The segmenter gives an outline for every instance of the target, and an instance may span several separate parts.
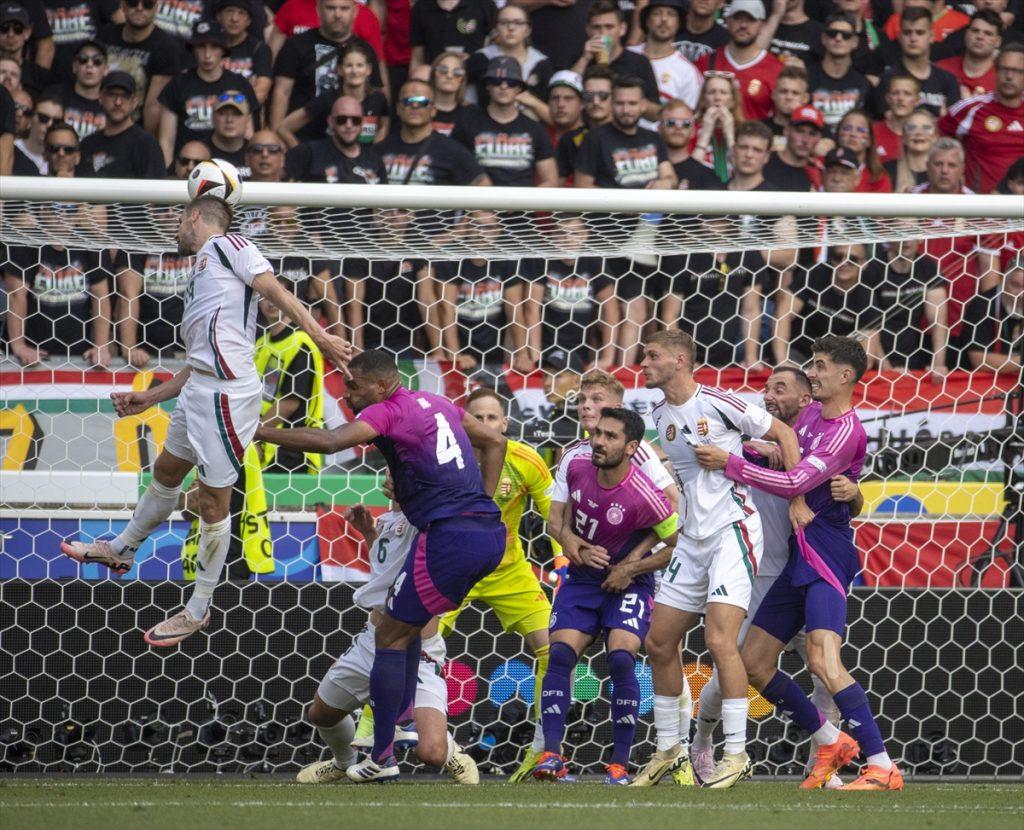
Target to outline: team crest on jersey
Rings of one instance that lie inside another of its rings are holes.
[[[508,497],[511,493],[513,484],[510,478],[506,477],[501,480],[499,487],[501,493],[503,497]]]
[[[197,261],[195,272],[199,273],[205,270],[207,265],[207,257],[203,256]]]
[[[676,427],[673,423],[667,426],[665,436],[666,434],[666,440],[671,442],[675,439],[676,435]]]
[[[456,24],[456,27],[460,34],[467,35],[471,34],[476,31],[478,23],[475,19],[470,19],[466,20],[459,17]]]
[[[819,434],[814,436],[810,448],[811,451],[813,451],[819,446],[822,436]]]
[[[996,132],[1002,129],[1003,123],[1001,119],[998,116],[992,115],[985,119],[984,124],[985,129],[991,132]]]
[[[608,508],[606,515],[606,519],[611,525],[620,525],[624,519],[624,512],[621,505],[614,503]]]
[[[762,86],[762,80],[755,78],[750,81],[748,86],[747,93],[748,95],[753,96],[757,95],[760,91]]]
[[[702,417],[697,420],[696,425],[697,434],[701,437],[708,437],[710,430],[708,418]]]

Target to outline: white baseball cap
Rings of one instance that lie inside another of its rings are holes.
[[[548,91],[558,86],[564,86],[572,89],[582,96],[584,91],[583,86],[583,79],[579,74],[571,70],[561,70],[554,73],[549,80]]]
[[[747,13],[756,20],[766,20],[766,15],[765,8],[762,0],[733,0],[725,11],[725,18],[740,13]]]

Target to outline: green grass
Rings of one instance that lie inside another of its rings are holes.
[[[447,783],[408,783],[388,785],[303,786],[276,780],[152,779],[71,779],[54,777],[34,780],[0,779],[0,820],[4,829],[143,830],[265,830],[328,828],[332,830],[435,830],[533,830],[550,827],[562,830],[626,830],[676,827],[745,828],[752,830],[864,830],[904,828],[1019,830],[1024,824],[1024,784],[910,784],[903,793],[800,792],[794,783],[746,783],[727,791],[686,790],[666,785],[647,790],[611,789],[599,784],[513,786],[493,783],[467,788]]]

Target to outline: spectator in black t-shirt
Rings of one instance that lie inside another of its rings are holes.
[[[500,366],[508,360],[503,346],[505,330],[512,322],[517,310],[515,304],[506,300],[505,291],[515,278],[518,263],[507,260],[490,260],[482,258],[470,258],[441,265],[438,270],[443,284],[442,293],[444,307],[450,310],[442,334],[442,342],[446,356],[451,356],[454,366],[460,371],[469,373],[483,366]]]
[[[317,4],[320,20],[320,26],[289,38],[279,52],[274,63],[274,80],[269,113],[270,126],[276,128],[289,113],[293,112],[324,92],[338,89],[338,78],[335,68],[336,60],[342,48],[351,42],[360,42],[369,47],[366,41],[352,33],[357,10],[356,0],[318,0]],[[387,88],[386,70],[371,49],[373,64],[372,85],[378,88]]]
[[[701,57],[712,53],[729,42],[729,33],[718,17],[724,0],[691,0],[677,36],[676,45],[686,59],[696,64]],[[632,44],[642,42],[643,34],[637,19],[631,39]]]
[[[416,350],[411,334],[423,325],[416,300],[416,287],[431,278],[432,267],[426,260],[408,259],[397,262],[380,260],[346,259],[341,262],[345,296],[344,313],[350,339],[356,349],[361,350],[380,348],[402,357],[422,357],[422,352]]]
[[[809,71],[812,66],[820,61],[823,53],[822,44],[822,34],[824,28],[820,22],[809,18],[804,8],[804,0],[786,0],[783,16],[770,40],[770,51],[777,56],[787,65],[797,62]]]
[[[579,149],[588,131],[604,124],[610,123],[612,118],[611,101],[614,74],[606,65],[596,65],[589,68],[583,82],[582,102],[585,124],[563,134],[556,145],[556,162],[558,169],[560,187],[572,185]]]
[[[51,73],[28,58],[28,45],[34,32],[29,13],[21,3],[10,0],[0,4],[0,59],[10,60],[19,65],[20,74],[20,88],[27,90],[32,96],[37,96],[52,83]]]
[[[360,140],[364,117],[360,101],[343,95],[336,100],[328,118],[330,125],[330,133],[328,137],[301,143],[288,151],[285,160],[286,175],[290,181],[326,183],[369,184],[387,183],[387,174],[377,148],[363,144]]]
[[[223,62],[228,52],[224,33],[217,21],[201,21],[195,27],[190,45],[197,67],[178,74],[159,96],[162,107],[159,130],[159,140],[166,160],[169,165],[175,151],[188,141],[197,140],[208,142],[213,131],[212,116],[214,106],[222,93],[233,90],[242,92],[248,100],[250,114],[258,109],[258,102],[249,82],[239,74],[223,69]]]
[[[1019,377],[1024,365],[1024,252],[1007,251],[1002,263],[1004,274],[1002,284],[976,295],[968,304],[963,315],[964,324],[961,336],[961,347],[970,368],[989,370]]]
[[[690,149],[695,123],[694,114],[690,107],[682,101],[676,100],[667,103],[662,109],[659,127],[659,131],[666,145],[667,155],[678,180],[678,190],[719,190],[723,188],[723,184],[710,168],[690,156]]]
[[[106,116],[105,127],[82,140],[79,174],[86,177],[149,179],[164,179],[166,168],[159,145],[155,139],[132,120],[139,103],[134,77],[126,72],[113,70],[102,81],[100,99]]]
[[[583,78],[570,70],[560,70],[552,75],[547,92],[547,103],[549,115],[548,133],[553,143],[557,143],[563,135],[577,129],[583,125]]]
[[[584,76],[589,66],[596,64],[606,64],[618,77],[630,77],[638,79],[646,102],[642,117],[652,121],[657,120],[660,107],[660,97],[657,81],[650,63],[644,56],[623,48],[622,42],[627,32],[627,26],[620,8],[614,0],[594,0],[588,11],[586,31],[588,37],[583,53],[573,66],[574,71]]]
[[[74,127],[80,140],[102,128],[105,123],[105,115],[99,99],[100,84],[107,71],[106,47],[96,41],[88,40],[79,45],[73,59],[74,84],[61,86],[58,90],[64,105],[65,121]]]
[[[773,149],[781,149],[785,143],[785,132],[792,114],[795,110],[808,104],[810,100],[807,72],[803,67],[797,64],[783,66],[777,78],[771,94],[774,114],[760,121],[771,130],[773,137]]]
[[[464,56],[457,52],[445,51],[436,57],[430,69],[429,80],[433,88],[435,108],[433,127],[436,132],[449,137],[461,115],[469,106],[464,104],[468,83],[468,78],[464,63]]]
[[[186,66],[188,58],[180,40],[156,26],[157,0],[132,0],[123,4],[124,24],[112,23],[101,30],[98,39],[106,45],[110,69],[128,72],[134,78],[141,103],[142,125],[155,136],[159,127],[160,110],[159,95],[175,75]]]
[[[440,53],[446,51],[457,51],[468,56],[482,48],[488,35],[492,32],[497,16],[497,8],[492,0],[419,0],[412,5],[409,34],[409,43],[412,48],[410,70],[424,64],[431,64]]]
[[[780,190],[794,192],[808,192],[820,188],[820,173],[814,164],[814,151],[823,131],[824,123],[821,112],[813,106],[807,105],[794,110],[785,133],[786,141],[783,147],[773,152],[764,170],[764,176]]]
[[[85,43],[96,39],[100,30],[108,23],[123,23],[123,15],[117,0],[47,0],[39,5],[44,6],[55,46],[53,61],[49,68],[58,83],[72,83],[74,77],[72,73],[72,63],[78,52]]]
[[[824,51],[820,64],[808,67],[808,85],[812,105],[822,112],[826,126],[834,128],[845,113],[850,109],[863,107],[870,87],[866,78],[853,67],[852,56],[856,48],[858,39],[854,20],[842,13],[828,16],[821,38]]]
[[[15,175],[48,175],[48,166],[45,155],[45,137],[50,126],[63,120],[63,105],[59,96],[52,92],[44,95],[37,101],[33,110],[29,115],[29,130],[26,136],[16,140],[16,169],[22,170]],[[26,163],[35,167],[35,174],[24,167]]]
[[[218,0],[215,4],[216,18],[225,32],[228,52],[225,62],[225,68],[240,75],[248,80],[261,106],[265,103],[272,85],[272,57],[270,48],[261,37],[250,32],[255,6],[254,0]]]
[[[495,185],[527,187],[533,186],[554,187],[559,183],[553,148],[546,131],[538,122],[522,114],[517,106],[517,97],[525,87],[519,62],[514,57],[502,56],[490,60],[483,82],[490,100],[485,110],[475,106],[465,110],[451,137],[460,142],[475,154],[477,161]]]
[[[770,157],[772,138],[770,130],[762,123],[754,121],[740,124],[735,133],[735,143],[732,149],[732,175],[726,185],[726,189],[737,191],[753,191],[776,190],[782,189],[766,179],[765,169]]]
[[[529,10],[532,29],[531,45],[547,56],[554,70],[570,69],[581,54],[586,37],[585,32],[586,14],[590,5],[588,1],[572,2],[568,0],[533,0],[518,4]]]
[[[213,157],[223,159],[235,165],[242,180],[248,179],[252,173],[247,164],[246,143],[246,134],[251,125],[249,105],[246,95],[241,90],[227,90],[219,95],[214,105],[212,118],[213,130],[208,139]]]
[[[25,89],[20,89],[11,94],[12,103],[15,111],[15,134],[17,140],[27,136],[31,125],[31,117],[34,107],[33,97]]]

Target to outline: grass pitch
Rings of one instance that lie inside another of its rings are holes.
[[[551,785],[486,783],[474,788],[444,783],[306,786],[275,780],[52,778],[31,780],[0,779],[0,821],[4,830],[140,830],[237,830],[311,830],[324,827],[333,830],[537,830],[550,827],[562,830],[614,830],[671,827],[749,828],[753,830],[862,830],[916,828],[968,830],[1020,830],[1024,825],[1024,784],[911,784],[901,793],[800,792],[794,783],[746,783],[727,791],[683,789],[666,784],[647,790],[610,788],[600,784]]]

